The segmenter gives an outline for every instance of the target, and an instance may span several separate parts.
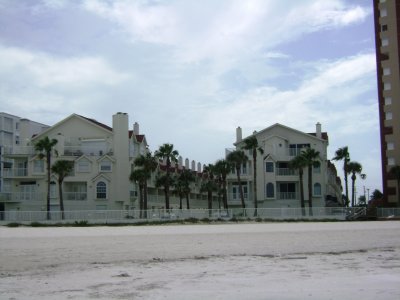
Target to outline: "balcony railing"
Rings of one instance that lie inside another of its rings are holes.
[[[113,155],[112,149],[105,147],[88,147],[76,145],[77,146],[65,146],[64,149],[64,155],[67,156],[79,156],[83,155],[94,156],[101,156],[107,154],[109,155]]]
[[[34,155],[36,152],[34,147],[32,146],[4,146],[4,154],[7,155]]]
[[[298,172],[296,170],[288,168],[276,168],[276,175],[281,176],[294,176],[298,174]]]
[[[87,193],[85,192],[65,192],[64,194],[63,192],[64,198],[65,200],[78,201],[82,201],[87,200]]]
[[[43,193],[31,192],[15,192],[11,193],[0,193],[0,201],[7,202],[16,202],[35,201],[45,201],[46,197],[47,196]]]
[[[5,178],[8,177],[23,177],[28,175],[27,168],[6,168],[2,170],[4,171],[3,175]]]
[[[296,194],[298,193],[294,192],[279,192],[278,195],[278,199],[281,200],[295,200],[296,198]]]

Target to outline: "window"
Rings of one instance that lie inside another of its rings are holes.
[[[395,159],[391,157],[389,157],[388,160],[388,165],[390,166],[394,166],[395,164]]]
[[[77,171],[80,172],[90,172],[90,162],[88,160],[84,159],[83,159],[78,162],[77,170],[78,169]]]
[[[33,173],[44,173],[44,160],[34,160],[33,165]]]
[[[232,199],[235,200],[240,200],[240,193],[239,186],[237,185],[232,187]],[[248,197],[248,192],[247,185],[242,185],[242,189],[244,198],[247,199]]]
[[[101,160],[100,167],[100,171],[103,172],[111,172],[112,170],[112,165],[111,161],[107,160],[103,160],[102,162]]]
[[[314,165],[313,168],[313,173],[318,174],[322,173],[321,172],[321,166],[319,163],[318,165]]]
[[[386,76],[391,74],[391,72],[390,68],[386,67],[387,68],[383,68],[383,75],[385,75]]]
[[[388,30],[388,26],[389,25],[385,24],[381,26],[381,31],[387,31]]]
[[[380,17],[386,17],[387,15],[387,9],[386,8],[382,8],[380,11]]]
[[[392,112],[386,112],[385,117],[386,120],[392,120],[393,117]]]
[[[392,98],[390,97],[385,97],[385,105],[391,105],[392,103]]]
[[[387,150],[394,150],[394,143],[392,142],[388,142],[387,145]]]
[[[247,163],[244,163],[242,166],[242,170],[241,168],[242,173],[240,174],[245,174],[243,175],[247,174]]]
[[[301,154],[302,149],[311,147],[310,146],[310,144],[290,144],[289,147],[289,156],[299,156],[297,155]]]
[[[385,47],[389,45],[389,41],[388,38],[383,38],[381,41],[382,46]]]
[[[319,183],[315,183],[314,186],[313,191],[313,195],[316,196],[321,196],[322,192],[321,191],[321,184]]]
[[[274,163],[272,162],[266,162],[266,172],[271,173],[275,172],[274,171]]]
[[[391,83],[386,82],[385,84],[384,82],[384,90],[387,90],[385,91],[390,90],[391,90]]]
[[[15,136],[15,144],[18,145],[20,144],[20,137],[19,136]]]
[[[269,198],[274,198],[274,187],[273,183],[267,183],[266,188],[266,197]]]
[[[105,183],[102,181],[101,181],[97,183],[96,188],[96,198],[99,199],[106,199],[107,191],[106,183]]]

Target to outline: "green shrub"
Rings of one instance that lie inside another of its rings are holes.
[[[76,221],[74,222],[74,226],[81,227],[85,227],[90,226],[88,221],[86,220],[82,220],[80,221]]]
[[[18,227],[22,224],[20,224],[16,222],[11,222],[13,223],[9,223],[5,226],[10,227]]]

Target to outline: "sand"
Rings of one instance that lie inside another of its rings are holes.
[[[0,227],[0,299],[251,299],[378,299],[400,299],[400,221],[384,222],[284,223],[156,226],[132,227],[14,228]]]

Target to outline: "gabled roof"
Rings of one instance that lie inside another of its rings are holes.
[[[82,118],[87,120],[101,127],[110,131],[112,131],[114,130],[110,127],[104,124],[97,121],[97,120],[85,117],[81,115],[77,115],[80,116]]]
[[[37,138],[42,136],[46,136],[47,133],[52,130],[56,127],[68,121],[73,118],[78,118],[92,125],[94,125],[101,128],[103,130],[105,130],[109,132],[111,131],[112,133],[112,128],[106,125],[96,121],[97,120],[87,118],[77,114],[71,114],[71,115],[65,118],[52,126],[48,128],[44,131],[39,134],[32,136],[32,139],[37,139]]]
[[[328,136],[326,132],[322,132],[322,138],[320,138],[316,137],[316,133],[306,133],[296,129],[283,125],[279,123],[276,123],[260,131],[255,133],[256,136],[265,132],[275,127],[281,127],[288,130],[296,132],[303,135],[310,136],[319,140],[329,141],[328,140]],[[250,136],[243,138],[242,141],[251,136],[253,135],[250,135]],[[233,145],[237,145],[236,141]]]

